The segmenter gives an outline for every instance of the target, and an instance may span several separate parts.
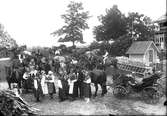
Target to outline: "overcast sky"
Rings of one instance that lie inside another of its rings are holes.
[[[25,44],[28,46],[46,46],[50,47],[57,44],[57,40],[49,34],[56,30],[60,28],[64,24],[64,20],[60,18],[62,14],[64,14],[68,4],[69,4],[70,0],[0,0],[0,24],[1,22],[10,35],[16,40],[18,44]],[[89,43],[93,40],[93,36],[92,31],[93,27],[99,24],[97,17],[98,16],[105,13],[105,9],[107,8],[111,8],[114,4],[118,5],[118,9],[121,10],[122,13],[126,14],[129,12],[139,12],[140,14],[144,14],[149,17],[153,20],[155,20],[166,13],[166,0],[72,0],[75,1],[81,1],[85,10],[89,11],[92,18],[89,19],[88,22],[90,29],[87,30],[83,33],[84,39],[87,43]]]

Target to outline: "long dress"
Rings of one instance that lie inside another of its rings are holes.
[[[59,99],[62,101],[68,98],[68,94],[69,90],[68,81],[63,77],[62,77],[58,79],[58,83],[59,93]]]
[[[54,79],[54,75],[50,76],[47,76],[46,78],[48,90],[49,95],[50,94],[52,94],[56,92],[55,90]]]
[[[91,96],[91,85],[90,87],[91,79],[89,78],[85,80],[84,81],[83,89],[85,89],[83,91],[85,99],[86,98],[90,98]]]
[[[34,96],[36,99],[36,101],[40,101],[39,100],[42,94],[42,90],[41,83],[40,81],[42,81],[38,78],[40,77],[35,77],[34,80]]]
[[[28,92],[28,88],[30,85],[29,84],[29,80],[30,76],[28,72],[25,72],[23,75],[23,86],[25,90],[26,88],[26,92]]]
[[[48,88],[47,84],[45,80],[46,80],[46,75],[42,75],[41,83],[42,89],[43,94],[48,94]]]

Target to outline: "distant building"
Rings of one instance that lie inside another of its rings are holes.
[[[153,22],[158,23],[159,27],[159,28],[156,32],[154,36],[154,42],[157,47],[161,50],[166,50],[166,42],[164,41],[167,41],[166,38],[167,40],[167,24],[166,26],[167,15],[164,15],[162,16],[158,19],[155,21]]]
[[[153,41],[137,41],[133,43],[132,44],[126,53],[127,54],[129,55],[129,59],[137,61],[143,62],[145,65],[150,66],[153,64],[159,63],[159,58],[158,53],[159,55],[160,51],[156,46]]]

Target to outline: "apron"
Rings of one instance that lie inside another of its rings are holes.
[[[45,77],[46,76],[42,75],[41,83],[43,94],[48,94],[48,87],[46,82],[45,84]]]

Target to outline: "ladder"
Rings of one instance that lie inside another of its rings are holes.
[[[141,74],[143,74],[148,70],[144,67],[136,66],[129,64],[122,64],[124,63],[120,64],[122,63],[117,63],[118,68],[122,70],[133,72]]]

